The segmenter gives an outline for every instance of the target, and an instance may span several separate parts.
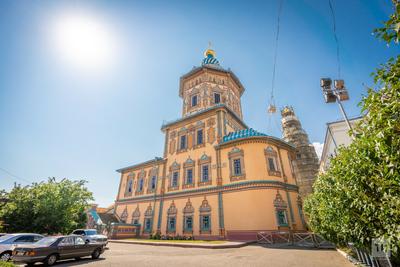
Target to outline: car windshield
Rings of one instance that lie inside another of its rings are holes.
[[[46,237],[36,242],[35,245],[46,245],[48,246],[54,243],[58,238],[56,237]]]
[[[95,230],[85,230],[86,235],[96,235],[97,233],[97,231]]]
[[[10,234],[6,234],[6,235],[0,237],[0,242],[6,241],[7,240],[15,236],[15,235]]]

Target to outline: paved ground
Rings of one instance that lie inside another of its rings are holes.
[[[267,248],[256,245],[251,245],[246,247],[229,249],[213,249],[191,248],[167,247],[129,244],[109,243],[109,250],[104,253],[99,260],[83,259],[79,261],[66,261],[56,264],[57,267],[66,266],[160,266],[164,267],[169,266],[221,266],[225,267],[244,266],[260,266],[283,267],[354,267],[348,261],[335,250],[317,250],[295,249],[283,249]]]

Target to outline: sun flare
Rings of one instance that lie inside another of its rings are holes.
[[[98,18],[91,15],[80,12],[70,12],[55,17],[51,29],[51,34],[55,50],[59,59],[71,66],[71,67],[86,71],[99,71],[108,68],[114,61],[116,54],[116,42],[110,27]]]

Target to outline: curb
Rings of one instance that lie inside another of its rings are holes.
[[[194,248],[215,249],[221,249],[234,248],[238,248],[246,246],[250,244],[255,243],[255,241],[242,242],[240,243],[235,244],[207,245],[203,245],[176,243],[166,243],[150,242],[130,241],[109,240],[110,243],[134,244],[140,245],[161,246],[177,247],[188,248]]]
[[[365,265],[361,263],[353,257],[338,248],[336,248],[337,251],[350,262],[356,266],[365,266]]]

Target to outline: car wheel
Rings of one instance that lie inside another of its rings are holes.
[[[0,260],[3,261],[9,261],[11,258],[11,252],[5,252],[1,254],[0,255]]]
[[[92,254],[92,259],[98,259],[101,253],[100,254],[100,249],[96,249]]]
[[[56,254],[51,254],[53,255],[48,256],[44,262],[45,265],[47,266],[51,266],[55,264],[58,258]]]

